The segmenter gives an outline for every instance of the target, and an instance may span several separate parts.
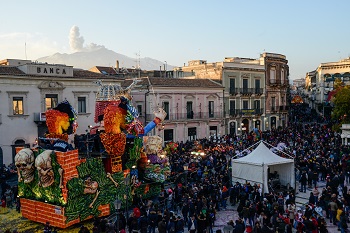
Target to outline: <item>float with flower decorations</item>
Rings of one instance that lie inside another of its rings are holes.
[[[75,133],[77,127],[76,120],[77,115],[69,102],[65,100],[55,108],[46,111],[48,133],[44,139],[48,142],[46,148],[17,148],[15,163],[18,169],[19,194],[21,202],[22,216],[34,221],[44,223],[48,222],[52,225],[60,228],[64,228],[93,217],[106,216],[116,211],[113,204],[116,199],[122,200],[123,204],[130,203],[134,195],[142,195],[145,199],[160,194],[161,185],[170,173],[168,160],[162,150],[162,138],[155,136],[146,136],[148,132],[162,123],[167,114],[160,107],[154,114],[154,120],[144,127],[139,120],[137,111],[132,105],[131,89],[136,82],[135,81],[125,89],[118,85],[104,85],[98,81],[99,89],[96,100],[95,113],[95,121],[97,130],[88,132],[98,138],[101,145],[99,149],[107,156],[99,157],[88,156],[82,157],[78,149],[74,149],[68,142],[68,136]],[[87,145],[86,150],[91,149]]]

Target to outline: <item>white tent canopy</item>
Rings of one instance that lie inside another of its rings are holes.
[[[266,147],[263,141],[261,141],[256,149],[244,157],[236,159],[232,159],[232,181],[235,182],[245,183],[247,182],[260,184],[263,188],[264,193],[269,193],[268,178],[268,169],[270,169],[270,173],[272,173],[276,170],[279,175],[280,183],[285,186],[290,185],[290,187],[295,187],[295,181],[294,160],[281,157],[272,152],[269,148]]]

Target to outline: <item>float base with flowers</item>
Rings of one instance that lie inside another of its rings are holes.
[[[74,133],[77,126],[75,111],[67,101],[62,102],[55,108],[46,112],[48,132],[45,139],[51,142],[51,148],[17,148],[15,162],[18,172],[18,184],[22,215],[30,220],[42,223],[50,222],[52,226],[64,228],[93,217],[107,216],[116,211],[114,204],[118,198],[123,204],[131,203],[134,195],[142,195],[144,199],[160,194],[161,185],[169,174],[170,169],[167,158],[160,156],[162,140],[156,136],[143,136],[164,120],[166,113],[161,108],[156,112],[154,120],[144,127],[138,120],[138,113],[132,105],[130,91],[134,82],[127,89],[123,89],[119,86],[107,85],[100,85],[96,103],[95,120],[99,127],[100,131],[99,137],[108,156],[104,158],[100,157],[90,157],[80,158],[78,150],[67,143],[69,135]],[[126,140],[132,141],[130,148],[126,148]]]

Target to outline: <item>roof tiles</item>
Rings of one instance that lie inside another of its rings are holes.
[[[163,87],[191,87],[210,88],[222,88],[224,87],[220,84],[209,79],[192,79],[172,78],[142,78],[140,82],[136,85],[147,85],[151,84],[152,86]],[[123,86],[128,86],[131,84],[132,80],[128,79],[130,80],[125,80],[122,85]]]

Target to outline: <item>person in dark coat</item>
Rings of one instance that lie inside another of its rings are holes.
[[[184,219],[183,219],[179,216],[178,215],[176,223],[175,228],[176,233],[182,233],[184,232],[184,228],[185,224],[184,223]]]
[[[139,225],[140,233],[147,233],[148,225],[148,221],[147,217],[145,213],[142,213],[142,216],[140,217],[138,225]]]
[[[305,170],[303,170],[300,178],[300,183],[301,185],[300,192],[302,192],[306,193],[306,187],[308,179],[308,176]]]
[[[118,218],[116,222],[115,223],[115,228],[117,232],[118,232],[123,229],[125,230],[126,228],[126,221],[125,216],[121,213],[119,213],[118,216]],[[119,229],[116,228],[119,227]]]
[[[167,225],[167,233],[176,233],[176,220],[175,216],[172,216],[170,220]]]
[[[167,227],[166,220],[164,217],[158,224],[158,232],[161,233],[166,233],[167,231]]]
[[[234,228],[234,233],[244,233],[245,229],[245,227],[244,223],[242,219],[238,219],[237,221],[236,219],[235,230]]]
[[[184,219],[184,221],[187,225],[188,221],[189,206],[188,203],[185,201],[183,204],[182,210],[182,214]]]
[[[139,229],[138,218],[132,213],[127,221],[128,229],[129,233],[137,232]]]
[[[157,226],[158,215],[157,214],[155,210],[154,209],[150,209],[150,211],[148,217],[149,230],[148,233],[155,233],[155,229]]]
[[[202,213],[198,216],[197,223],[197,233],[204,233],[206,231],[207,227],[207,223],[206,216]]]

